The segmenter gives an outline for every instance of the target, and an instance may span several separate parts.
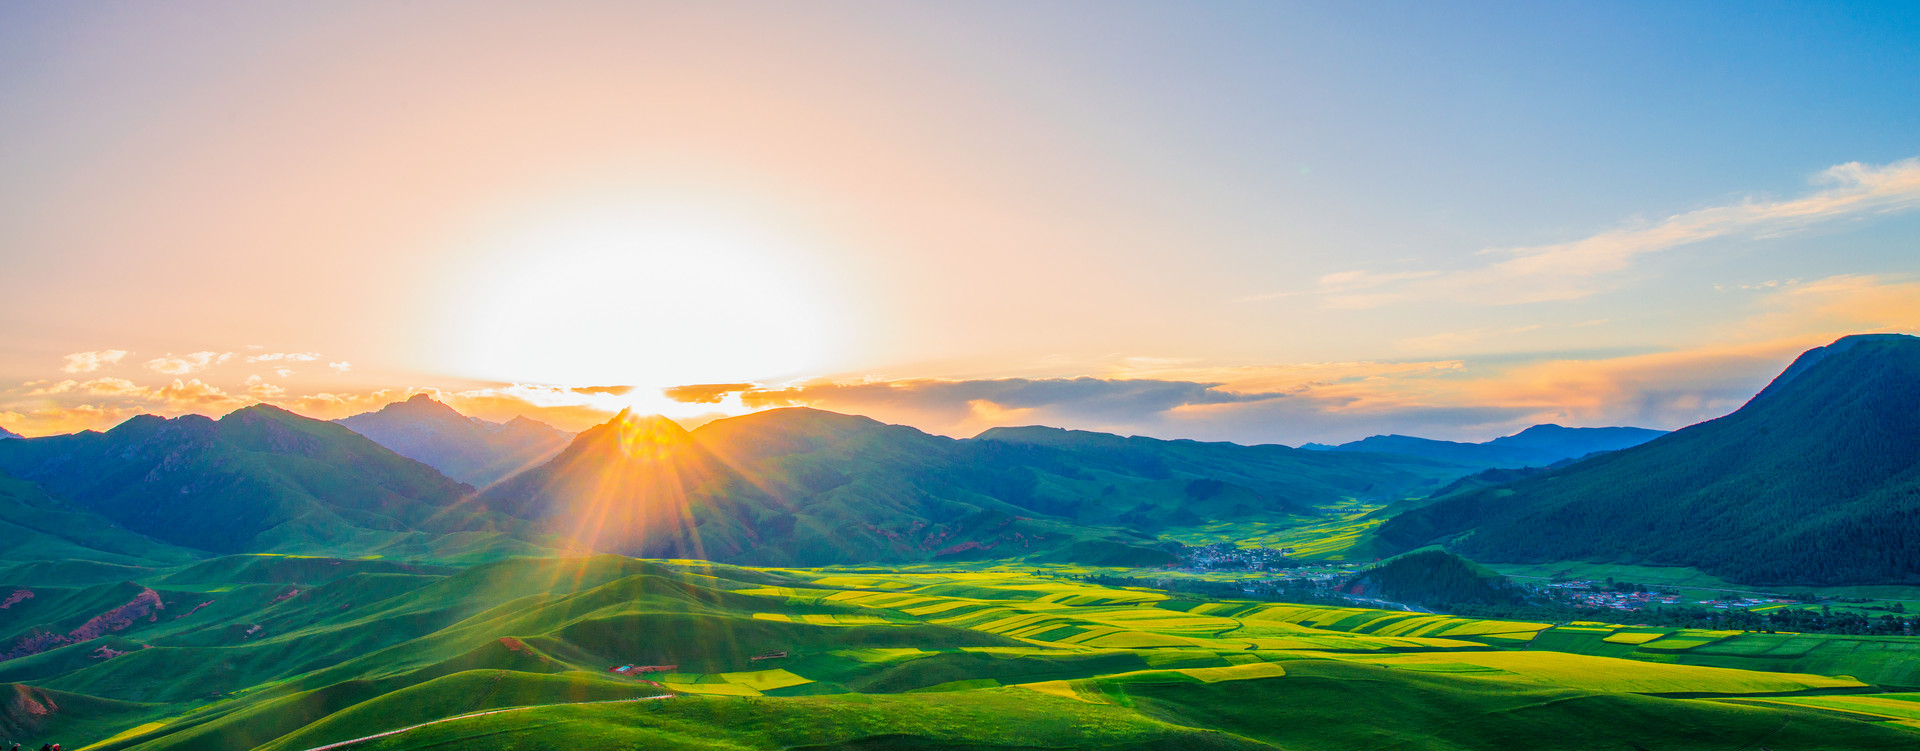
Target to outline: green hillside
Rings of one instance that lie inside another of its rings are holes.
[[[0,562],[46,562],[81,561],[96,565],[143,567],[175,564],[194,559],[195,553],[120,528],[102,516],[79,509],[52,496],[39,485],[0,474]]]
[[[1379,528],[1379,538],[1408,549],[1440,540],[1478,561],[1528,563],[1567,560],[1692,567],[1738,583],[1816,585],[1920,582],[1920,474],[1920,338],[1900,335],[1851,336],[1805,354],[1760,394],[1735,413],[1678,431],[1657,440],[1507,485],[1463,493],[1398,516]]]
[[[138,416],[105,433],[87,433],[0,442],[0,471],[36,483],[65,502],[105,517],[125,529],[173,545],[213,552],[359,553],[431,545],[435,534],[454,532],[514,532],[526,525],[461,504],[472,490],[417,462],[397,455],[339,425],[306,418],[262,404],[235,411],[217,421],[193,415],[172,419]]]
[[[497,484],[480,495],[485,507],[533,521],[593,549],[662,557],[695,557],[768,566],[1046,556],[1054,560],[1154,556],[1143,550],[1163,531],[1233,520],[1273,520],[1320,515],[1317,506],[1353,498],[1401,498],[1422,495],[1465,471],[1454,465],[1414,458],[1302,451],[1291,448],[1158,440],[1039,428],[996,429],[970,440],[955,440],[858,417],[794,407],[715,421],[690,432],[663,418],[626,415],[582,433],[552,461]]]
[[[1523,589],[1501,575],[1441,549],[1429,548],[1400,555],[1370,567],[1343,584],[1341,590],[1349,594],[1399,603],[1441,608],[1451,605],[1522,605],[1527,601]]]
[[[0,608],[0,631],[11,645],[37,634],[94,622],[99,636],[0,662],[0,676],[17,698],[0,712],[0,728],[34,744],[57,740],[69,748],[298,751],[402,729],[354,748],[1253,748],[1353,748],[1398,741],[1439,748],[1736,748],[1762,740],[1780,748],[1906,748],[1920,738],[1920,729],[1896,712],[1907,674],[1883,656],[1920,646],[1920,639],[1800,636],[1749,645],[1731,633],[1475,620],[1442,615],[1195,598],[1142,589],[1116,589],[1019,571],[775,570],[623,558],[521,559],[447,570],[397,571],[373,561],[236,556],[162,572],[145,581],[95,587],[35,588],[32,612]],[[137,617],[101,619],[133,599],[157,606]],[[1852,702],[1844,712],[1808,702]]]

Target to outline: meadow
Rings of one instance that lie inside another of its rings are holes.
[[[382,561],[243,555],[148,571],[132,582],[2,589],[15,602],[0,611],[0,635],[12,649],[45,648],[0,662],[0,680],[12,685],[0,727],[9,740],[59,741],[68,748],[304,751],[412,727],[348,745],[353,749],[618,747],[749,748],[1344,748],[1404,744],[1442,748],[1564,747],[1735,748],[1755,741],[1790,748],[1910,748],[1920,737],[1900,698],[1920,687],[1918,639],[1700,632],[1593,623],[1542,624],[1380,610],[1211,599],[1147,589],[1100,587],[1047,570],[894,568],[776,569],[623,558],[517,559],[465,567],[423,567]]]

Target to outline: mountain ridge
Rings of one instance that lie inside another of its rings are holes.
[[[1503,485],[1461,493],[1392,518],[1378,530],[1382,541],[1405,548],[1440,541],[1476,560],[1514,563],[1578,560],[1692,567],[1744,584],[1815,584],[1920,583],[1920,551],[1909,543],[1920,536],[1920,338],[1901,335],[1847,337],[1802,355],[1741,409],[1643,444]]]
[[[1514,434],[1479,443],[1446,441],[1394,434],[1371,436],[1360,440],[1337,445],[1311,443],[1302,445],[1302,449],[1319,451],[1392,453],[1449,461],[1481,469],[1514,469],[1530,466],[1546,466],[1562,461],[1630,447],[1664,435],[1667,431],[1633,427],[1568,428],[1555,424],[1539,424]]]
[[[375,411],[334,420],[400,455],[423,462],[455,479],[480,488],[553,457],[574,435],[521,415],[502,424],[467,416],[425,394],[417,394],[404,401],[391,403]]]
[[[0,472],[35,483],[84,510],[105,516],[124,528],[170,544],[211,552],[368,552],[409,539],[430,545],[422,535],[461,531],[497,532],[514,525],[507,518],[489,519],[460,505],[473,490],[414,460],[399,456],[341,425],[304,417],[267,404],[237,409],[217,420],[193,414],[171,419],[150,415],[135,416],[104,433],[90,432],[0,442]]]

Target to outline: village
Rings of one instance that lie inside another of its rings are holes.
[[[1339,585],[1370,564],[1355,562],[1302,561],[1291,557],[1297,552],[1292,547],[1238,546],[1228,541],[1201,546],[1183,546],[1173,550],[1179,561],[1166,567],[1170,570],[1195,574],[1234,572],[1269,572],[1276,575],[1266,581],[1239,580],[1245,594],[1286,591],[1297,596],[1303,591],[1335,599],[1355,599],[1338,591]],[[1577,608],[1636,611],[1655,606],[1694,605],[1721,610],[1740,610],[1802,603],[1797,599],[1756,594],[1729,595],[1691,601],[1675,588],[1654,588],[1611,580],[1568,579],[1535,584],[1522,582],[1523,588],[1546,599]]]

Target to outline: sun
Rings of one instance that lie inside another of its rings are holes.
[[[447,322],[443,361],[457,372],[479,378],[585,386],[636,385],[645,388],[792,377],[816,372],[832,359],[839,329],[807,247],[734,218],[686,211],[628,207],[539,222],[505,234],[500,241],[462,263]]]

